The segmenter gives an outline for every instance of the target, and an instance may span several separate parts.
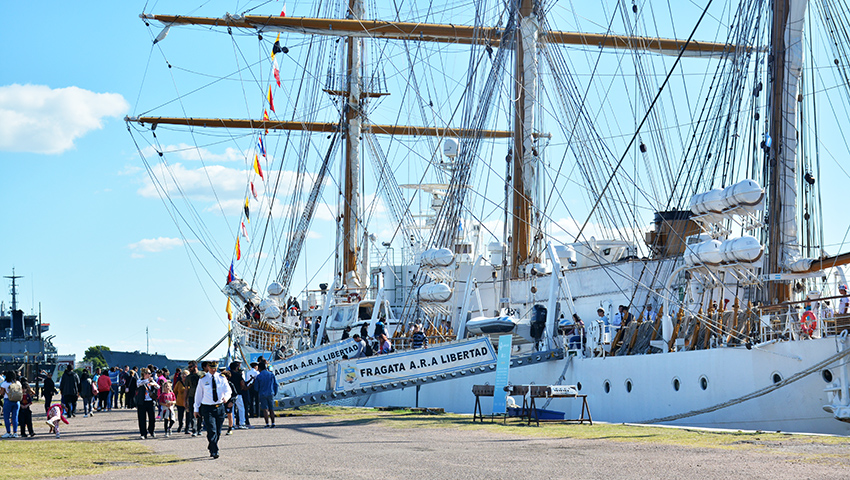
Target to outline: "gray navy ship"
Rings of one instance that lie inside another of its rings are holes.
[[[28,378],[34,378],[38,372],[44,370],[51,376],[56,368],[57,350],[51,341],[55,336],[45,334],[49,329],[49,323],[43,323],[40,308],[38,314],[26,314],[19,306],[17,300],[17,280],[23,277],[15,275],[14,268],[12,275],[3,277],[11,280],[11,308],[7,310],[4,305],[0,302],[0,371],[14,370],[19,372]]]

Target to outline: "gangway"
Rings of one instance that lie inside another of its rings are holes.
[[[405,380],[377,384],[338,391],[330,389],[276,399],[276,406],[284,408],[291,408],[326,403],[332,401],[351,398],[404,388],[455,379],[460,376],[473,376],[495,371],[497,365],[493,362],[489,364],[443,372],[438,374],[428,375]],[[543,362],[559,360],[564,358],[565,352],[563,348],[554,349],[513,356],[511,360],[511,368]],[[388,358],[394,355],[401,356],[406,352],[397,352],[381,356]]]

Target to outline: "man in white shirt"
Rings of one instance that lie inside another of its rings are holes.
[[[645,317],[645,321],[650,322],[654,322],[656,318],[656,313],[657,312],[653,311],[653,308],[651,304],[647,304],[646,306]]]
[[[850,298],[847,297],[847,289],[846,285],[839,285],[839,294],[843,296],[839,301],[838,312],[839,315],[844,315],[850,313]]]
[[[202,368],[208,373],[199,380],[194,399],[194,409],[196,418],[203,416],[207,434],[210,456],[215,459],[219,458],[218,442],[225,416],[225,409],[224,405],[230,398],[232,394],[227,379],[217,372],[217,361],[203,361]]]

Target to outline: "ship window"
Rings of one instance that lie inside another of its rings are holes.
[[[626,391],[630,393],[632,390],[632,381],[629,379],[627,379],[625,383]]]
[[[675,391],[679,391],[680,387],[680,381],[678,378],[674,378],[672,383]]]
[[[702,390],[706,390],[708,386],[708,381],[707,377],[703,376],[701,376],[700,379],[700,386]]]
[[[603,388],[606,394],[610,392],[610,382],[606,380],[603,385]]]
[[[833,380],[833,376],[830,370],[826,369],[822,371],[822,376],[823,380],[827,383],[831,383]]]
[[[776,372],[775,371],[772,375],[772,380],[774,384],[780,383],[783,379],[780,373]]]
[[[611,251],[611,248],[607,248],[603,250],[603,255],[607,256],[610,255]]]
[[[580,391],[582,390],[582,385],[579,381],[577,384],[577,390]]]

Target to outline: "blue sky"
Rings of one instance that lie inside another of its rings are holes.
[[[241,207],[251,175],[249,162],[256,135],[223,140],[222,133],[197,132],[195,137],[160,127],[157,139],[170,150],[197,144],[205,161],[206,174],[194,148],[166,154],[179,175],[188,197],[211,234],[203,241],[180,233],[152,184],[122,117],[152,110],[161,115],[180,115],[181,104],[159,105],[180,93],[188,116],[261,117],[263,90],[271,80],[267,57],[270,41],[251,43],[243,31],[239,52],[224,32],[193,28],[174,28],[160,47],[151,48],[151,40],[160,30],[159,24],[148,29],[138,17],[141,11],[212,16],[244,11],[246,2],[204,2],[201,9],[183,2],[100,2],[49,2],[36,12],[21,1],[4,5],[7,18],[39,21],[11,21],[0,31],[0,143],[1,199],[4,209],[0,254],[0,275],[21,274],[19,301],[27,312],[40,307],[61,352],[81,355],[89,345],[102,344],[121,350],[145,350],[145,328],[150,328],[150,350],[178,358],[196,357],[226,333],[225,298],[220,292],[239,229]],[[335,223],[333,217],[335,169],[322,200],[294,286],[297,290],[329,280]],[[253,242],[241,244],[246,259],[236,265],[238,275],[252,278],[253,265],[259,265],[258,284],[262,286],[277,272],[280,253],[266,247],[256,263],[263,223],[256,220],[248,226]],[[298,74],[307,62],[304,44],[284,36],[293,53],[280,59],[284,88],[275,92],[278,113],[286,112]],[[402,160],[409,150],[403,139],[386,148],[405,178],[414,183],[424,168]],[[839,143],[825,160],[826,181],[846,184],[847,172],[837,166],[847,147]],[[590,19],[559,13],[567,20],[564,29],[605,25],[605,15]],[[374,230],[379,242],[390,241],[400,250],[391,221]],[[284,2],[249,2],[257,14],[278,14]],[[314,172],[325,147],[314,140],[308,167]],[[832,244],[842,243],[845,225],[827,224]],[[236,81],[237,77],[188,93],[236,71],[256,77]],[[287,2],[289,16],[302,16],[309,2]],[[270,136],[267,145],[271,158],[282,149],[282,136]],[[386,71],[391,84],[406,80],[404,68]],[[388,216],[381,201],[367,197],[368,204],[377,206],[376,219]],[[698,38],[715,39],[717,22],[700,31]],[[457,68],[461,79],[466,66],[434,62],[442,72]],[[700,12],[696,5],[677,6],[689,20]],[[450,23],[457,11],[436,13],[436,21]],[[841,204],[829,198],[826,209],[833,219]],[[262,203],[268,201],[267,185],[256,181]],[[238,70],[242,62],[260,62],[256,69]],[[497,212],[487,219],[495,231],[500,216]],[[577,209],[586,205],[582,200],[567,199]],[[318,121],[334,115],[325,106]],[[401,102],[398,88],[393,95],[387,102]],[[214,183],[216,196],[212,198],[208,183]],[[0,295],[8,309],[9,295]],[[568,216],[563,210],[554,219]]]

